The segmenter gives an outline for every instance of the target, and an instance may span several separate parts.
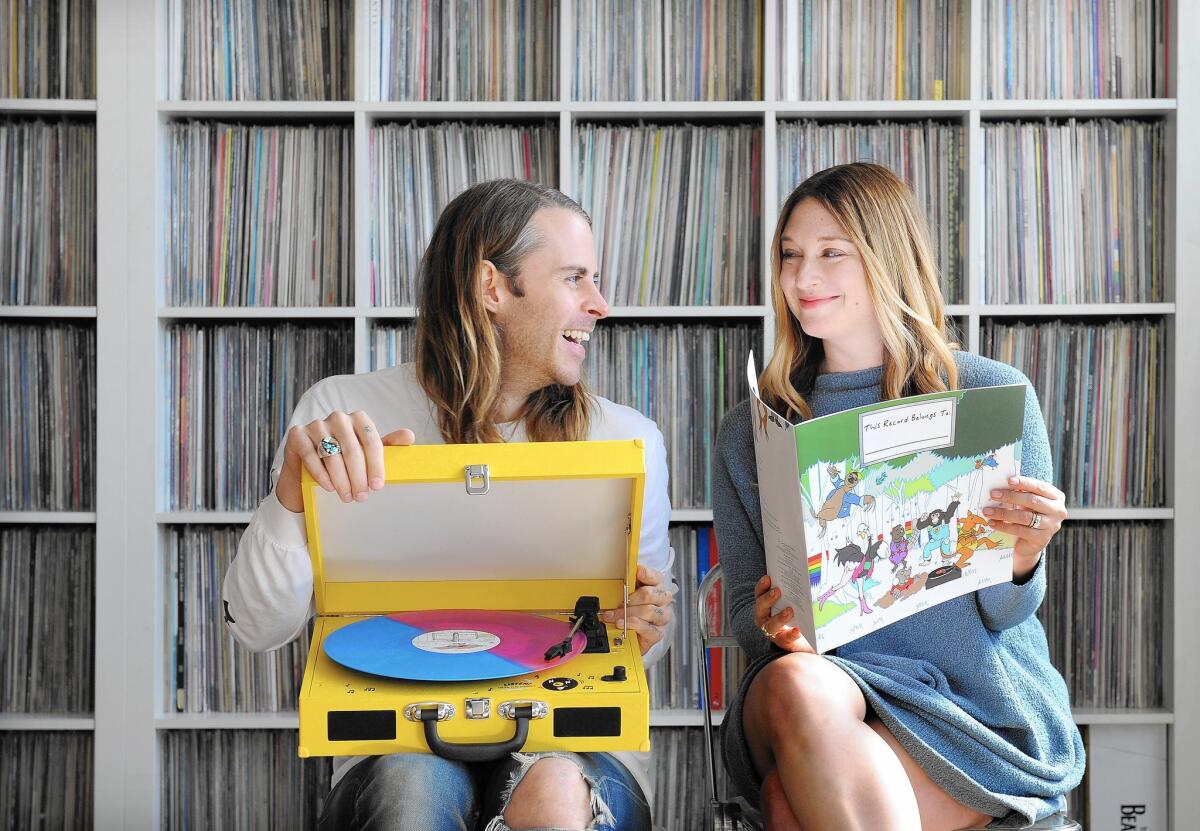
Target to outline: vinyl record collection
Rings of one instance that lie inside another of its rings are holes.
[[[367,81],[370,100],[399,101],[472,101],[553,100],[558,98],[559,3],[554,0],[499,0],[489,3],[465,3],[460,0],[375,0],[367,46]]]
[[[171,324],[165,330],[167,381],[166,433],[174,438],[165,449],[168,510],[252,510],[270,490],[270,467],[296,403],[309,386],[326,376],[353,372],[353,341],[350,326],[335,324],[304,325],[285,323],[277,324]]]
[[[562,186],[592,215],[604,296],[615,306],[711,307],[764,304],[763,174],[779,200],[813,170],[864,157],[888,165],[912,185],[929,220],[947,302],[994,304],[975,319],[980,352],[1022,368],[1038,391],[1060,486],[1070,507],[1166,508],[1181,457],[1167,434],[1195,394],[1166,364],[1186,302],[1147,321],[1122,304],[1177,300],[1171,251],[1189,213],[1169,184],[1185,138],[1175,127],[1176,19],[1186,19],[1165,0],[1023,3],[1006,0],[657,0],[648,4],[618,0],[160,0],[149,43],[108,42],[137,26],[101,15],[104,66],[123,48],[155,52],[151,90],[173,101],[268,101],[267,105],[172,105],[96,92],[96,0],[0,0],[0,98],[85,99],[80,103],[8,102],[0,121],[0,306],[97,306],[97,246],[140,221],[96,217],[113,134],[153,119],[161,174],[155,205],[136,215],[154,220],[155,286],[165,307],[356,306],[319,321],[219,319],[193,323],[168,309],[151,322],[129,305],[129,327],[157,326],[160,378],[130,379],[159,389],[115,404],[118,415],[155,397],[157,436],[101,435],[102,441],[155,444],[158,509],[252,511],[270,488],[270,464],[298,398],[317,379],[368,364],[375,369],[412,359],[415,322],[375,317],[361,307],[413,306],[415,269],[442,206],[472,182],[510,175]],[[97,561],[103,585],[118,576],[96,554],[96,529],[8,517],[0,530],[0,709],[11,727],[28,714],[96,715],[99,751],[89,724],[65,733],[41,719],[0,733],[0,798],[11,828],[91,828],[95,768],[147,772],[162,827],[313,828],[329,789],[329,760],[298,760],[296,730],[175,730],[163,714],[293,710],[308,637],[263,656],[237,647],[221,619],[220,588],[241,528],[159,523],[152,619],[161,640],[122,686],[105,676],[111,658],[134,644],[95,638]],[[1187,593],[1171,584],[1186,552],[1171,551],[1181,507],[1172,519],[1070,520],[1047,555],[1047,598],[1038,612],[1076,708],[1128,709],[1095,722],[1116,730],[1193,728],[1172,702],[1171,674],[1195,639],[1173,626],[1170,611]],[[0,511],[96,511],[96,402],[117,403],[122,388],[97,390],[97,323],[59,320],[79,310],[6,310],[0,333]],[[762,357],[764,315],[668,309],[669,321],[604,321],[591,339],[585,377],[594,391],[652,417],[664,432],[675,509],[710,506],[712,447],[723,413],[747,395],[743,367],[751,347]],[[719,560],[711,527],[678,522],[669,529],[679,589],[673,647],[649,674],[651,707],[698,714],[701,674],[694,648],[696,584]],[[702,827],[707,790],[701,729],[654,728],[655,824],[668,829]],[[108,702],[153,676],[155,711],[127,711],[130,744],[113,758]],[[728,706],[745,665],[742,649],[711,650],[708,696],[717,711]],[[1086,319],[1021,318],[1004,304],[1114,304]],[[995,104],[1004,99],[1113,98],[1112,106],[1077,121],[1074,106]],[[966,293],[968,227],[982,245],[981,296]],[[845,113],[807,122],[804,101],[868,101]],[[939,117],[934,101],[983,97],[983,107],[948,104],[941,121],[865,122],[871,118]],[[99,511],[98,528],[132,519],[121,496]],[[983,177],[974,210],[967,205],[967,145]],[[536,101],[532,104],[366,105],[354,101]],[[763,101],[770,85],[780,106],[654,104],[658,101]],[[212,110],[246,113],[247,124],[186,120]],[[360,239],[370,292],[355,296]],[[1086,780],[1069,808],[1087,827]],[[100,331],[123,322],[121,311],[99,313]],[[101,361],[101,377],[113,378],[120,352]],[[423,123],[386,123],[419,109]],[[113,799],[137,800],[138,784]],[[709,614],[725,616],[718,594]]]
[[[304,635],[269,653],[253,653],[239,645],[222,621],[222,583],[243,531],[241,527],[187,526],[167,528],[162,582],[164,626],[164,709],[169,712],[265,712],[294,711],[310,640]]]
[[[170,178],[167,200],[169,221],[165,268],[167,303],[180,306],[275,305],[295,306],[350,305],[354,302],[351,232],[353,225],[353,145],[350,125],[251,125],[215,122],[173,122],[166,127],[166,166]]]
[[[1019,4],[1015,15],[1012,0],[982,0],[979,6],[982,17],[983,83],[985,97],[1025,99],[1092,98],[1143,98],[1167,96],[1168,54],[1163,44],[1167,40],[1168,0],[1109,0],[1093,3],[1042,2]]]
[[[1049,433],[1051,455],[1055,465],[1057,486],[1066,493],[1067,506],[1156,507],[1165,504],[1165,449],[1166,327],[1160,320],[1113,320],[1099,324],[1051,320],[1037,325],[983,320],[980,333],[981,353],[1021,369],[1034,385]]]
[[[701,0],[684,3],[667,2],[631,3],[626,0],[574,0],[574,52],[576,58],[572,98],[581,101],[677,101],[758,100],[762,98],[761,72],[762,3],[737,0]]]
[[[777,125],[778,183],[777,201],[781,204],[794,188],[814,173],[835,165],[859,161],[869,161],[888,167],[913,189],[918,205],[924,209],[944,296],[948,303],[966,303],[964,260],[967,138],[962,124],[931,121],[902,123],[880,121],[875,123],[822,123],[811,120],[781,121]]]
[[[968,97],[970,0],[828,0],[777,0],[778,98],[785,101],[842,100],[964,99]]]
[[[95,503],[96,364],[95,328],[93,324],[55,323],[27,324],[0,322],[0,436],[0,511],[91,511]]]
[[[677,524],[670,527],[670,543],[675,553],[674,576],[678,588],[673,607],[676,624],[670,649],[658,663],[648,669],[651,708],[664,710],[697,709],[701,707],[700,690],[702,671],[696,660],[697,622],[695,618],[699,584],[718,561],[716,539],[711,527]],[[740,649],[713,648],[708,654],[709,674],[708,698],[714,710],[723,710],[737,689],[745,663]],[[719,589],[709,596],[708,615],[710,634],[721,634],[725,616],[722,596]]]
[[[0,526],[0,629],[5,635],[0,641],[0,713],[91,714],[93,698],[93,619],[95,534],[92,528],[56,527]]]
[[[160,804],[161,828],[218,828],[236,831],[314,829],[329,788],[331,769],[329,758],[299,759],[296,752],[296,736],[293,730],[172,730],[160,732],[160,752],[162,767],[171,774],[163,777]]]
[[[96,296],[96,208],[95,175],[96,132],[94,122],[62,117],[52,119],[0,116],[0,274],[3,280],[0,304],[23,305],[94,305]]]
[[[608,302],[615,305],[738,305],[762,303],[759,284],[761,208],[761,129],[748,125],[612,125],[584,123],[575,128],[579,204],[591,215],[601,269],[601,289]]]
[[[5,828],[24,831],[84,831],[93,827],[93,735],[85,731],[59,732],[0,732],[0,757],[4,762],[0,767],[0,804],[5,808]]]
[[[1066,679],[1074,708],[1155,708],[1163,705],[1164,615],[1165,611],[1164,576],[1171,573],[1166,561],[1169,554],[1162,524],[1150,522],[1067,522],[1047,553],[1047,595],[1038,613],[1046,629],[1052,659]]]
[[[354,0],[238,0],[166,0],[168,95],[173,100],[352,100],[351,77]]]
[[[654,784],[652,815],[655,826],[665,829],[705,829],[705,812],[708,806],[710,783],[705,757],[703,729],[696,727],[651,730]],[[714,749],[718,785],[724,798],[732,796],[718,740]]]
[[[378,323],[371,329],[371,369],[376,370],[411,362],[415,360],[416,338],[416,323],[404,321],[395,323]]]
[[[442,209],[461,192],[475,183],[498,178],[519,178],[554,186],[557,181],[558,127],[550,122],[506,126],[495,124],[449,122],[436,124],[394,123],[375,126],[370,133],[371,181],[371,219],[368,242],[372,275],[371,304],[377,306],[402,306],[414,303],[416,270]]]
[[[670,478],[670,497],[673,508],[702,508],[711,505],[711,467],[713,443],[724,412],[749,395],[744,369],[749,351],[762,355],[760,324],[629,324],[603,323],[594,333],[585,363],[585,377],[597,394],[641,412],[658,424],[663,432]]]
[[[0,0],[0,55],[6,56],[0,62],[0,98],[46,98],[89,99],[95,97],[95,0],[57,0],[53,2],[30,2],[26,0]]]
[[[674,552],[673,576],[678,589],[673,604],[674,627],[670,648],[660,661],[647,669],[647,678],[650,688],[650,705],[652,709],[693,709],[699,707],[699,671],[694,650],[695,630],[696,589],[701,579],[698,575],[698,538],[701,533],[711,534],[711,528],[700,529],[690,525],[672,525],[669,529],[669,543]],[[703,551],[705,571],[708,567],[708,550]]]
[[[984,124],[984,295],[987,303],[1052,303],[1151,302],[1163,299],[1166,165],[1163,125],[1161,121],[1068,119],[1064,122],[1004,122]]]

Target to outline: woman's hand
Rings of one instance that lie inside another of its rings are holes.
[[[626,626],[637,634],[639,646],[643,654],[663,638],[673,614],[671,606],[674,600],[672,592],[663,587],[664,575],[653,568],[641,564],[637,566],[635,591],[629,595],[627,607],[627,621],[622,621],[620,609],[602,612],[601,618],[618,626]]]
[[[814,649],[798,627],[788,625],[794,614],[790,606],[775,616],[771,616],[771,608],[781,595],[780,591],[772,587],[770,576],[765,574],[755,585],[755,623],[767,638],[777,646],[789,652],[799,652],[816,653]]]
[[[1042,553],[1059,530],[1068,515],[1065,505],[1065,494],[1051,484],[1029,477],[1009,477],[1010,488],[991,490],[990,498],[1006,504],[1000,507],[985,507],[984,513],[993,527],[1016,538],[1014,549],[1014,579],[1023,579],[1035,568]]]
[[[283,467],[275,491],[279,502],[291,512],[303,512],[301,485],[302,470],[306,468],[324,490],[338,493],[343,502],[366,501],[369,491],[383,488],[385,473],[383,455],[383,446],[411,445],[416,440],[411,430],[402,428],[380,438],[372,420],[364,411],[349,412],[333,411],[325,418],[290,428],[286,436]],[[322,439],[331,439],[341,450],[333,455],[319,455]]]

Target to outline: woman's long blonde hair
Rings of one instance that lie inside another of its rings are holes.
[[[501,334],[484,305],[480,285],[481,262],[488,259],[504,275],[513,294],[521,297],[520,268],[525,258],[545,241],[531,219],[542,208],[566,209],[591,222],[579,204],[555,189],[521,180],[503,179],[476,184],[451,201],[441,214],[419,268],[416,368],[418,382],[433,404],[438,428],[447,443],[478,443],[503,441],[494,419],[501,387]],[[572,441],[585,439],[589,433],[592,400],[582,381],[573,386],[552,384],[530,395],[520,415],[530,441]]]
[[[776,330],[774,354],[759,378],[763,401],[781,413],[810,418],[811,410],[803,395],[811,392],[824,356],[823,341],[806,335],[787,305],[780,285],[782,232],[796,206],[804,199],[814,198],[835,217],[861,256],[872,306],[882,334],[884,353],[882,399],[957,388],[957,371],[945,321],[943,303],[925,221],[916,206],[912,191],[887,168],[869,163],[853,163],[829,168],[812,175],[791,193],[781,209],[771,247],[771,288]]]

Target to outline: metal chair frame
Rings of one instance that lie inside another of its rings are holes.
[[[723,574],[719,562],[709,570],[699,586],[697,597],[697,611],[698,637],[696,641],[696,652],[702,675],[700,698],[703,710],[706,766],[710,786],[709,807],[710,827],[715,831],[760,831],[761,825],[748,816],[737,803],[721,801],[720,797],[713,746],[714,731],[711,704],[709,697],[710,670],[707,658],[709,648],[739,648],[736,638],[731,635],[710,635],[710,621],[708,617],[708,599]]]

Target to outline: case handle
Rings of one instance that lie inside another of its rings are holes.
[[[460,744],[450,743],[443,740],[438,733],[438,710],[432,707],[422,709],[420,715],[427,744],[432,752],[445,759],[467,763],[499,761],[512,753],[521,750],[527,738],[530,718],[533,718],[533,704],[528,702],[515,705],[513,717],[516,722],[515,734],[512,739],[501,742]]]

